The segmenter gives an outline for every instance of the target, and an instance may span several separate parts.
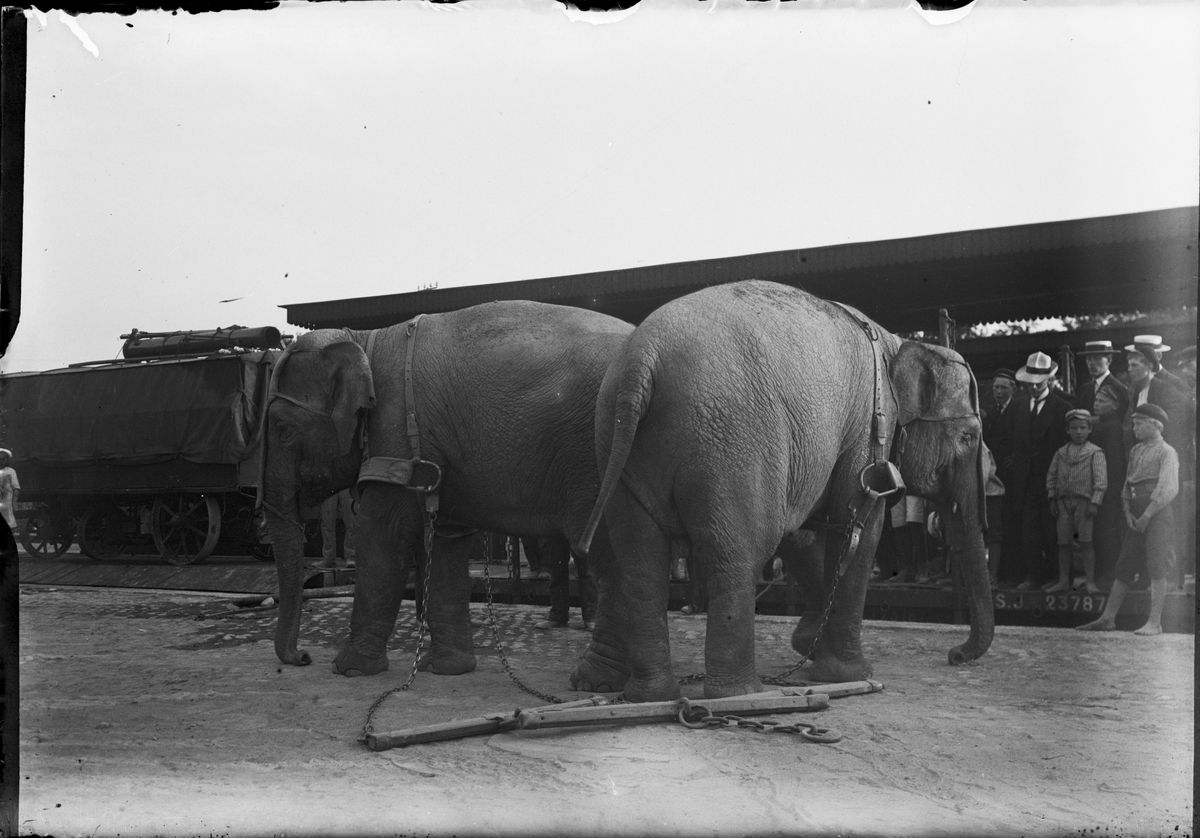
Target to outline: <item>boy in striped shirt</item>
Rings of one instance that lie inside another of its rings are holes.
[[[1077,409],[1066,412],[1065,419],[1069,442],[1057,451],[1047,473],[1047,491],[1052,513],[1057,519],[1059,580],[1044,589],[1050,593],[1070,591],[1073,553],[1077,546],[1081,555],[1087,593],[1094,594],[1101,592],[1095,581],[1095,554],[1092,541],[1093,522],[1107,489],[1107,463],[1103,449],[1088,441],[1091,416],[1088,410]]]

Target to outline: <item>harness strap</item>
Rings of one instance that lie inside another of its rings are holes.
[[[281,399],[289,402],[309,411],[325,417],[332,417],[330,412],[321,410],[304,401],[283,393],[276,391],[270,395],[270,399]]]
[[[904,482],[896,465],[889,461],[890,445],[889,431],[890,425],[883,409],[884,365],[878,330],[867,320],[859,316],[847,306],[839,302],[839,306],[856,322],[866,335],[872,352],[873,368],[873,400],[871,434],[872,462],[866,466],[860,474],[860,486],[868,501],[879,497],[887,497],[904,492]],[[857,533],[854,537],[855,547],[857,542]]]
[[[420,442],[416,414],[412,372],[416,333],[423,314],[419,314],[406,325],[406,356],[404,376],[405,382],[405,396],[407,411],[407,432],[412,452],[413,458],[419,460],[421,456]]]
[[[441,468],[435,463],[422,458],[413,379],[413,364],[417,331],[423,314],[419,314],[406,324],[406,352],[404,374],[406,413],[406,429],[412,455],[410,459],[375,456],[369,456],[364,429],[364,460],[360,468],[356,489],[364,482],[382,482],[421,492],[425,497],[426,520],[424,542],[427,557],[432,549],[432,541],[437,529],[437,514],[439,507],[439,490],[442,478]],[[378,330],[372,330],[367,339],[366,353],[369,362]]]
[[[391,484],[414,490],[428,493],[437,491],[440,486],[442,474],[439,466],[429,461],[375,456],[364,461],[360,468],[358,479],[359,484],[366,482],[378,482]],[[429,477],[423,482],[418,479],[418,472],[423,472]]]

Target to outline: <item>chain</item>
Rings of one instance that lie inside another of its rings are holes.
[[[688,707],[681,707],[678,716],[679,723],[691,729],[702,729],[710,727],[731,727],[751,729],[760,732],[774,732],[795,734],[808,741],[825,744],[830,744],[841,741],[842,737],[838,732],[809,723],[799,722],[787,724],[771,718],[747,719],[733,714],[715,715],[701,704],[693,704]]]
[[[798,662],[785,671],[771,675],[759,676],[762,683],[776,686],[786,685],[787,679],[801,668],[812,656],[831,614],[838,585],[841,577],[840,568],[850,549],[852,527],[859,510],[851,501],[848,505],[851,520],[846,526],[846,535],[823,613],[818,623],[816,632],[810,645]],[[680,685],[704,681],[706,673],[701,672],[685,676],[678,679]]]
[[[495,618],[493,596],[489,566],[490,557],[487,553],[486,541],[484,542],[484,569],[488,619],[492,634],[494,646],[497,650],[504,670],[513,682],[522,690],[543,700],[553,704],[563,703],[563,699],[540,691],[523,683],[514,672],[507,658],[500,640],[497,622]],[[513,560],[511,539],[505,538],[506,560],[510,565]]]
[[[415,679],[420,663],[423,644],[428,625],[427,618],[429,603],[429,584],[432,562],[432,535],[436,517],[436,510],[429,510],[424,542],[425,552],[425,569],[421,585],[421,614],[418,637],[411,670],[407,679],[401,686],[390,689],[381,694],[369,708],[359,741],[365,741],[367,734],[373,731],[372,725],[374,714],[387,698],[393,694],[408,690]]]

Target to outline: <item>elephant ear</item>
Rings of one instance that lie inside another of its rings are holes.
[[[948,420],[981,414],[977,382],[970,368],[958,353],[941,347],[913,341],[904,341],[893,360],[890,369],[890,377],[897,402],[897,421],[901,426],[917,418],[935,421],[941,419]],[[976,452],[976,469],[979,488],[979,519],[986,527],[985,475],[981,443]]]
[[[329,365],[331,390],[329,399],[330,413],[336,431],[339,449],[343,454],[350,450],[358,424],[358,414],[360,410],[373,408],[376,400],[371,370],[365,353],[357,343],[350,341],[341,341],[325,346],[321,351],[322,360]]]

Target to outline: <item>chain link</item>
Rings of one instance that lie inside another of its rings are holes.
[[[722,727],[750,729],[759,732],[774,732],[795,734],[808,741],[825,744],[837,743],[843,737],[835,731],[805,722],[797,722],[786,724],[776,719],[770,718],[749,719],[732,714],[714,715],[707,708],[700,704],[681,708],[678,715],[679,724],[692,729],[702,729],[712,727]]]
[[[494,612],[494,606],[489,567],[490,557],[487,553],[487,547],[485,542],[484,571],[487,602],[487,615],[493,638],[493,643],[499,655],[504,670],[511,680],[522,690],[543,700],[553,704],[563,703],[563,699],[553,695],[545,693],[527,685],[520,680],[512,669],[500,640],[498,627]],[[513,558],[512,545],[511,540],[507,536],[505,540],[506,560],[512,567]]]
[[[417,642],[411,670],[406,681],[401,686],[390,689],[381,694],[368,710],[359,741],[365,741],[367,735],[373,731],[372,725],[374,714],[388,697],[399,692],[408,690],[414,680],[419,669],[425,635],[428,627],[427,618],[429,603],[429,584],[432,562],[432,543],[428,533],[432,533],[437,511],[428,510],[427,536],[424,540],[425,552],[425,568],[421,585],[421,615]]]

